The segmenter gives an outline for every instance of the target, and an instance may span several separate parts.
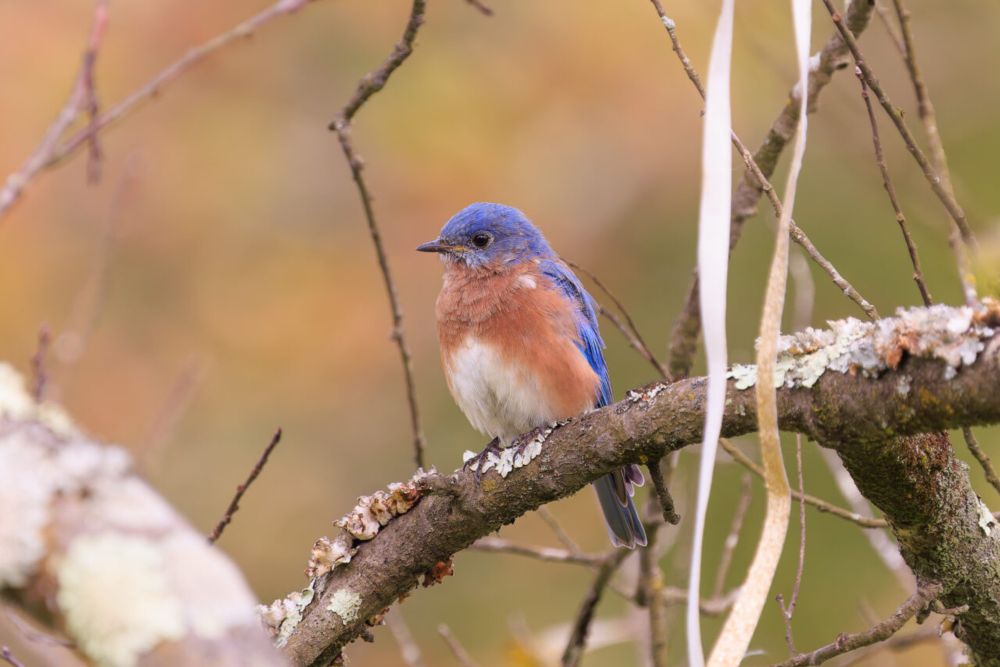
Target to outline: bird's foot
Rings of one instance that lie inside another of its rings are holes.
[[[476,484],[480,484],[484,467],[491,455],[498,456],[501,450],[499,438],[493,438],[480,453],[474,455],[466,459],[463,465],[463,469],[472,468]]]

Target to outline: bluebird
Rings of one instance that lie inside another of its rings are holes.
[[[474,428],[494,439],[477,458],[477,472],[489,451],[517,445],[518,436],[613,402],[594,300],[568,266],[555,254],[539,230],[517,209],[495,203],[476,203],[465,208],[446,223],[437,239],[418,246],[418,251],[439,253],[445,267],[443,286],[436,303],[437,328],[443,365],[451,395]],[[638,467],[631,465],[598,479],[594,484],[613,545],[629,547],[646,544],[646,536],[632,500],[633,486],[644,483]]]

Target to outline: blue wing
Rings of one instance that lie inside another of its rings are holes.
[[[577,345],[601,380],[600,393],[596,398],[595,407],[602,407],[613,403],[612,391],[607,366],[603,355],[604,343],[599,333],[596,301],[584,288],[571,269],[558,259],[544,259],[540,265],[542,273],[551,279],[559,290],[576,305],[575,315],[579,340]],[[613,545],[631,548],[637,545],[647,545],[647,537],[631,497],[633,493],[632,486],[643,484],[642,474],[636,466],[630,465],[604,476],[594,483]]]
[[[541,272],[551,279],[562,293],[573,301],[576,306],[576,321],[579,340],[577,345],[601,380],[600,392],[595,404],[596,408],[612,404],[613,398],[609,375],[603,352],[605,346],[599,332],[596,301],[584,288],[571,269],[558,259],[544,259],[540,265]]]

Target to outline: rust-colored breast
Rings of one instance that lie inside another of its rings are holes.
[[[595,406],[601,381],[577,346],[579,336],[574,318],[575,304],[563,295],[547,276],[541,273],[533,261],[519,265],[498,270],[471,270],[460,265],[447,265],[443,287],[437,302],[437,321],[442,357],[451,386],[450,365],[453,352],[469,340],[495,348],[504,365],[510,364],[525,383],[525,391],[537,392],[540,400],[546,407],[538,422],[556,420],[574,416]]]

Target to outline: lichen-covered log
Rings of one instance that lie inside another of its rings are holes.
[[[0,363],[0,594],[34,615],[63,629],[86,659],[103,667],[124,667],[160,665],[211,666],[270,666],[286,664],[267,638],[253,612],[255,600],[237,568],[130,470],[129,457],[122,449],[98,444],[79,431],[56,407],[36,405],[23,389],[22,380],[6,365]]]
[[[902,312],[898,317],[865,324],[854,319],[831,323],[831,329],[782,338],[778,369],[779,419],[783,429],[803,433],[841,453],[861,487],[883,510],[904,547],[904,555],[921,578],[942,582],[947,603],[976,605],[975,614],[962,617],[959,633],[982,665],[997,665],[995,652],[1000,643],[1000,581],[997,542],[1000,536],[970,486],[965,470],[941,444],[924,447],[921,439],[898,437],[1000,421],[1000,334],[1000,309],[993,304],[979,311],[939,306]],[[573,493],[600,476],[627,463],[649,461],[701,439],[705,384],[701,378],[670,384],[656,383],[629,393],[624,400],[553,430],[536,459],[503,479],[488,472],[478,487],[469,472],[424,477],[421,483],[427,494],[415,507],[387,522],[370,540],[353,545],[351,558],[311,581],[307,602],[297,606],[294,627],[286,626],[285,654],[297,665],[325,665],[366,628],[366,623],[416,586],[420,575],[436,571],[457,552],[537,506]],[[756,429],[753,367],[735,367],[727,396],[723,435],[738,436]]]

